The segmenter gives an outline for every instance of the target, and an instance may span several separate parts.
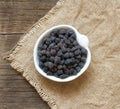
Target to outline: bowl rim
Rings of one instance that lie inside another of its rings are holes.
[[[87,58],[86,62],[84,66],[80,71],[81,72],[79,72],[75,75],[70,76],[64,79],[56,78],[58,77],[48,75],[40,68],[38,64],[39,64],[38,61],[38,53],[37,55],[38,46],[40,42],[41,40],[42,42],[42,39],[54,29],[61,28],[69,28],[73,30],[76,34],[76,37],[78,32],[80,36],[81,35],[83,35],[79,33],[73,26],[69,25],[56,25],[58,26],[53,26],[53,27],[48,29],[40,35],[35,44],[34,49],[33,56],[34,60],[34,64],[36,69],[41,75],[50,80],[57,82],[68,82],[73,80],[77,78],[85,72],[89,65],[91,60],[91,53],[87,45],[87,48],[86,46],[84,47],[87,51],[88,52],[87,57]]]

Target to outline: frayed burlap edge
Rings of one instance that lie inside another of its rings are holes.
[[[52,109],[57,109],[57,105],[56,104],[55,99],[49,97],[49,95],[40,87],[39,83],[33,80],[28,74],[28,72],[23,69],[19,62],[15,60],[15,56],[18,52],[19,54],[19,51],[22,47],[24,43],[30,35],[37,31],[37,29],[39,29],[44,23],[46,21],[53,15],[54,15],[55,11],[56,13],[58,9],[64,4],[65,0],[59,0],[55,6],[42,18],[30,28],[24,37],[23,36],[21,40],[20,38],[20,40],[17,44],[13,50],[12,48],[12,52],[7,58],[6,56],[6,60],[8,60],[12,63],[10,65],[16,70],[21,73],[23,77],[25,77],[28,82],[35,88],[38,93],[42,98],[45,102],[46,101],[51,108]]]

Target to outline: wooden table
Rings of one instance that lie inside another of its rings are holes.
[[[9,63],[2,58],[6,53],[8,51],[12,49],[10,48],[13,48],[19,39],[35,22],[46,14],[55,4],[58,0],[0,0],[0,109],[49,109],[48,105],[41,99],[35,90],[20,74],[10,67]]]

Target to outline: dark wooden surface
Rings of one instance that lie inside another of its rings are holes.
[[[0,109],[49,109],[48,105],[41,99],[33,87],[18,73],[10,67],[9,63],[2,59],[2,58],[8,50],[9,51],[14,46],[22,35],[35,23],[38,19],[42,17],[55,5],[58,0],[0,0]]]

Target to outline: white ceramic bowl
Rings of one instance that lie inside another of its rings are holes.
[[[90,51],[88,47],[88,42],[89,44],[88,38],[84,35],[80,34],[73,26],[67,25],[57,25],[59,26],[55,26],[47,30],[42,34],[41,34],[36,43],[34,49],[34,55],[33,53],[34,57],[34,61],[35,67],[40,74],[49,79],[57,82],[66,82],[71,81],[77,78],[85,72],[85,71],[88,67],[90,63],[91,59],[91,55]],[[81,46],[85,48],[88,52],[86,62],[84,66],[81,70],[80,72],[79,72],[75,75],[68,77],[64,79],[61,79],[54,76],[50,76],[45,73],[39,66],[38,55],[37,56],[38,46],[41,42],[42,43],[43,38],[47,36],[47,34],[48,34],[54,29],[59,29],[62,28],[68,28],[73,30],[76,34],[77,39],[76,39]]]

